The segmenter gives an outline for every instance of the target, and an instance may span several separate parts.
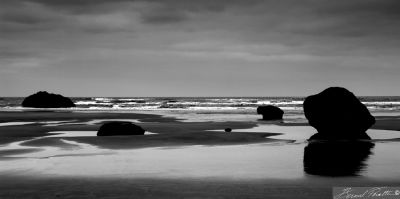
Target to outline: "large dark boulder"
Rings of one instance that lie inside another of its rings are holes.
[[[112,121],[114,122],[109,122],[102,125],[98,131],[97,134],[97,136],[108,136],[127,135],[144,135],[145,131],[143,128],[130,122],[118,121]]]
[[[257,109],[257,114],[259,114],[263,115],[263,120],[279,120],[283,118],[284,111],[277,107],[271,105],[268,105],[264,106],[259,106]]]
[[[68,98],[58,94],[49,93],[45,91],[41,91],[27,97],[23,100],[22,105],[23,107],[42,108],[64,108],[73,107],[77,106],[72,102],[72,100]]]
[[[310,138],[312,139],[370,139],[368,135],[365,133],[375,122],[375,118],[370,113],[365,105],[361,103],[359,99],[351,92],[344,88],[338,87],[331,87],[318,94],[307,97],[304,102],[303,105],[305,116],[308,120],[309,124],[319,132]]]

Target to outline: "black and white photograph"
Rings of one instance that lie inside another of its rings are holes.
[[[0,0],[0,199],[248,199],[400,199],[400,0]]]

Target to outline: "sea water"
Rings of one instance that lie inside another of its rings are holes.
[[[262,105],[272,105],[277,106],[286,111],[301,111],[304,97],[71,97],[72,101],[77,105],[71,110],[105,110],[109,111],[116,110],[179,110],[202,111],[235,111],[244,113],[254,111],[255,108]],[[384,97],[358,97],[371,111],[387,111],[400,110],[400,96],[386,96]],[[20,97],[2,97],[0,100],[0,108],[12,110],[15,109],[22,109],[21,104],[24,98]]]

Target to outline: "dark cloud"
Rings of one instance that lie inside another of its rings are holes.
[[[27,25],[33,24],[35,25],[40,23],[44,21],[45,19],[29,15],[26,15],[22,13],[8,13],[0,15],[0,19],[2,21],[6,21],[10,23],[25,24],[29,24]]]
[[[254,35],[254,39],[278,40],[278,42],[296,43],[311,40],[325,40],[329,37],[346,38],[389,37],[384,40],[397,39],[400,32],[400,1],[394,0],[361,0],[341,1],[319,0],[251,0],[247,1],[237,0],[112,0],[2,0],[3,5],[0,9],[0,24],[5,33],[28,33],[32,31],[49,31],[53,30],[74,31],[81,31],[91,33],[108,33],[124,31],[131,31],[138,26],[137,22],[154,25],[166,25],[186,22],[187,26],[194,30],[201,26],[205,30],[212,28],[226,30],[235,34]],[[286,39],[279,39],[284,36],[292,38]]]
[[[24,58],[29,58],[39,55],[35,52],[31,52],[22,50],[11,49],[3,48],[0,51],[0,59],[7,59]]]
[[[158,25],[159,24],[164,24],[177,23],[183,21],[187,19],[187,16],[183,13],[175,13],[171,14],[161,13],[152,13],[150,14],[144,14],[142,17],[142,21],[145,23],[154,24]]]
[[[178,23],[183,21],[187,19],[188,18],[187,14],[185,10],[180,10],[174,7],[157,4],[156,5],[147,10],[141,11],[140,14],[143,23],[146,23],[158,25],[165,24]]]
[[[316,12],[321,15],[327,14],[342,15],[362,15],[387,16],[396,16],[400,15],[399,11],[400,7],[400,2],[396,0],[352,0],[350,1],[338,1],[324,2],[327,4],[322,4],[319,6],[317,6]]]
[[[147,6],[140,7],[139,11],[142,15],[144,24],[145,22],[157,24],[179,22],[185,20],[187,12],[221,12],[225,10],[225,8],[233,6],[246,6],[251,5],[257,2],[262,2],[262,0],[250,0],[246,1],[238,0],[221,0],[217,1],[211,0],[192,1],[182,0],[107,0],[17,0],[17,3],[23,4],[26,3],[36,4],[47,7],[51,9],[63,12],[68,12],[74,14],[92,14],[116,12],[120,10],[126,10],[130,8],[134,8],[136,4],[141,5],[149,5]],[[5,0],[5,2],[12,2],[9,4],[14,4],[16,3],[9,0]],[[17,10],[16,13],[20,13]]]

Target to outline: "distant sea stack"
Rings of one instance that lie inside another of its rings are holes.
[[[304,102],[303,105],[305,116],[308,120],[310,125],[314,127],[319,132],[309,139],[370,139],[368,135],[365,133],[375,122],[375,118],[370,113],[366,106],[360,102],[360,100],[351,92],[344,88],[338,87],[331,87],[318,94],[307,97]]]
[[[23,100],[22,105],[23,107],[42,108],[66,108],[73,107],[77,106],[72,102],[72,100],[68,98],[58,94],[49,93],[45,91],[41,91],[27,97]]]
[[[145,131],[143,128],[130,122],[118,121],[112,121],[114,122],[109,122],[102,125],[98,131],[97,134],[97,136],[109,136],[128,135],[144,135]]]
[[[257,114],[261,114],[263,116],[263,120],[281,120],[283,117],[284,111],[277,107],[271,105],[268,105],[264,106],[259,106],[257,109]]]

